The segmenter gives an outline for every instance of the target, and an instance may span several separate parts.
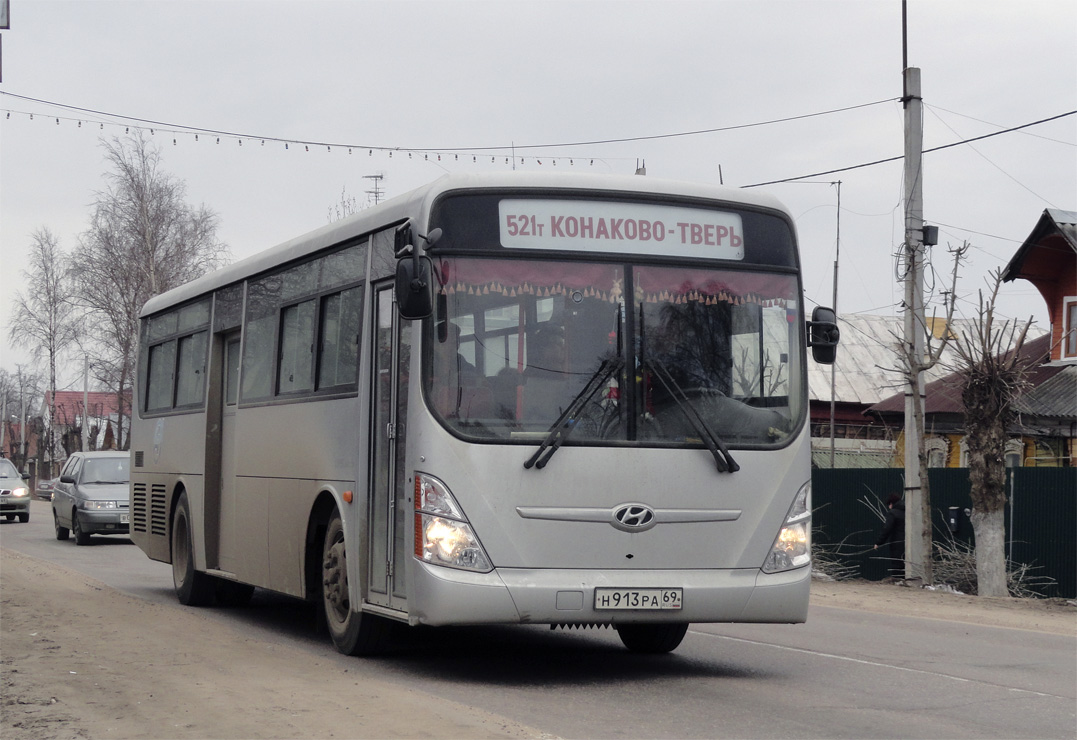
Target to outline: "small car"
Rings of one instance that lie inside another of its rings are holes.
[[[38,499],[46,501],[51,501],[56,481],[55,479],[41,479],[39,478],[36,485],[35,495]]]
[[[77,452],[71,455],[65,464],[53,491],[52,506],[56,538],[64,541],[73,533],[77,545],[89,545],[91,534],[129,534],[129,499],[130,457],[128,452],[103,451],[99,452]]]
[[[9,521],[13,521],[17,517],[20,522],[25,523],[29,521],[31,496],[29,486],[27,482],[30,476],[21,474],[10,460],[0,457],[0,513]]]

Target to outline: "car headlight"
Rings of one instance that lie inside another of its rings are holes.
[[[492,566],[470,524],[445,484],[430,475],[416,473],[414,505],[415,511],[415,556],[424,562],[451,567],[488,573]]]
[[[89,509],[114,509],[118,508],[118,502],[114,501],[92,500],[84,502],[84,508]]]
[[[776,573],[802,567],[811,563],[811,483],[809,479],[798,491],[784,523],[762,568],[765,573]]]
[[[29,489],[25,487],[13,488],[10,494],[14,497],[24,497],[29,495]]]

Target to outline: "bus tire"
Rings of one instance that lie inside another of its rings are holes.
[[[688,627],[688,623],[663,623],[659,624],[624,624],[615,626],[619,636],[626,648],[633,652],[654,654],[670,652],[678,647],[686,633]]]
[[[174,514],[171,529],[171,559],[175,591],[181,604],[189,606],[200,606],[212,603],[215,588],[212,577],[195,570],[193,549],[192,520],[187,496],[184,490],[180,494]]]
[[[326,625],[335,646],[342,653],[348,655],[373,655],[382,651],[388,636],[389,623],[375,615],[360,613],[351,602],[347,570],[347,556],[342,519],[338,511],[334,510],[327,527],[322,551],[321,584],[322,603]]]

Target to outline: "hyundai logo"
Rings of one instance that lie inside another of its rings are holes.
[[[612,526],[623,531],[632,532],[641,532],[652,528],[657,522],[655,512],[649,507],[643,504],[630,503],[617,506],[612,513]]]

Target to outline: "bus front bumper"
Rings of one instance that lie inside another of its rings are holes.
[[[448,625],[524,623],[549,624],[612,624],[638,622],[732,622],[799,623],[806,620],[810,585],[810,566],[772,575],[754,569],[714,570],[599,571],[559,569],[496,569],[486,575],[414,562],[408,608],[413,621],[432,626]],[[595,588],[635,589],[682,589],[680,609],[596,609]]]

